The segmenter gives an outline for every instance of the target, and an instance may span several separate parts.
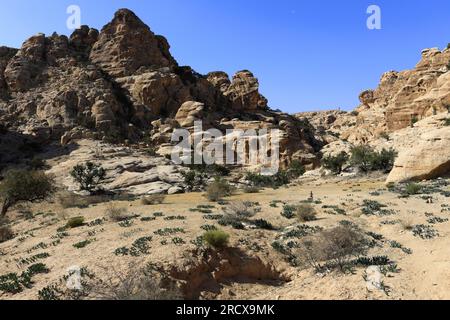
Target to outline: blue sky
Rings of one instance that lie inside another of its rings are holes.
[[[66,9],[70,4],[80,5],[82,23],[99,29],[110,20],[117,9],[124,7],[132,9],[156,33],[166,36],[172,47],[171,51],[180,64],[189,65],[201,73],[223,69],[230,74],[242,69],[250,69],[260,79],[261,91],[269,99],[271,107],[293,112],[333,108],[352,109],[358,105],[358,94],[363,90],[376,87],[382,73],[389,70],[400,70],[412,68],[419,60],[421,49],[429,47],[445,47],[450,41],[450,0],[413,1],[409,0],[307,0],[91,0],[18,0],[10,1],[0,0],[0,45],[19,47],[24,40],[37,32],[71,34],[66,25],[67,16]],[[382,11],[382,30],[370,30],[366,27],[367,9],[370,4],[378,5]]]

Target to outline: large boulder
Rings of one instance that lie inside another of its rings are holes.
[[[224,94],[229,97],[233,104],[234,110],[251,111],[268,108],[267,107],[268,102],[266,98],[262,96],[259,92],[259,84],[258,79],[254,77],[253,73],[247,70],[236,72],[228,89]]]
[[[419,135],[417,135],[413,146],[402,151],[396,161],[394,167],[387,180],[387,183],[394,182],[403,182],[413,180],[433,179],[450,173],[450,127],[443,127],[426,131]]]
[[[202,118],[205,107],[203,103],[192,101],[188,101],[183,104],[178,111],[175,118],[179,123],[183,127],[192,127],[195,121],[203,119]]]

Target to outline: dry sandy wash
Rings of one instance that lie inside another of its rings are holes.
[[[57,284],[71,266],[85,267],[98,278],[107,279],[131,267],[135,268],[150,263],[158,264],[174,277],[184,289],[184,297],[215,299],[450,299],[450,221],[449,202],[444,193],[450,191],[442,179],[424,184],[429,186],[439,184],[441,189],[432,194],[433,204],[422,195],[400,198],[398,193],[388,191],[381,178],[314,180],[304,177],[297,184],[276,190],[266,189],[256,194],[237,194],[225,200],[232,202],[241,200],[257,202],[261,210],[255,218],[265,219],[277,227],[276,231],[255,229],[239,230],[220,226],[210,217],[222,213],[222,205],[210,203],[199,193],[184,194],[168,196],[162,205],[144,206],[139,200],[114,202],[119,207],[124,207],[137,217],[122,225],[105,217],[105,210],[111,203],[93,205],[83,209],[63,209],[57,201],[33,206],[29,209],[34,214],[26,219],[16,210],[9,215],[14,222],[13,229],[17,235],[13,240],[0,244],[0,275],[24,272],[32,263],[43,262],[50,272],[33,276],[31,286],[16,294],[0,293],[0,299],[39,299],[38,291],[52,284]],[[274,200],[294,205],[309,198],[312,191],[314,196],[314,206],[319,213],[316,221],[305,223],[311,227],[333,228],[344,220],[355,223],[366,232],[372,232],[374,244],[368,256],[386,256],[398,266],[396,272],[387,272],[382,279],[383,290],[368,291],[364,276],[367,266],[355,267],[352,273],[344,274],[335,271],[318,275],[310,269],[291,266],[286,256],[276,251],[272,244],[291,227],[299,225],[296,221],[287,219],[281,215],[283,203],[274,204]],[[191,242],[204,233],[201,226],[214,224],[232,235],[228,252],[210,259],[210,265],[200,265],[191,255],[196,246]],[[135,241],[144,237],[152,237],[149,250],[135,256],[119,254],[118,248],[130,248]],[[384,204],[391,215],[367,215],[362,213],[362,204],[365,199]],[[84,216],[88,225],[58,233],[57,229],[65,225],[67,219],[76,216]],[[423,239],[407,227],[425,224],[440,235],[431,239]],[[214,206],[209,214],[190,210],[200,205]],[[177,233],[163,235],[156,232],[165,228],[180,228]],[[87,240],[84,247],[76,249],[73,245]]]

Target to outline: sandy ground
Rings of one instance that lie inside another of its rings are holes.
[[[248,250],[251,244],[257,244],[261,249],[255,253],[292,278],[291,282],[280,284],[229,282],[222,285],[222,292],[217,298],[236,299],[450,299],[450,221],[432,225],[441,235],[434,239],[426,240],[414,236],[412,232],[404,229],[401,223],[386,225],[383,221],[409,221],[413,224],[427,224],[426,212],[442,218],[450,218],[450,211],[443,210],[443,205],[450,204],[449,199],[435,193],[433,204],[428,204],[419,195],[401,200],[396,193],[387,192],[381,179],[376,181],[339,180],[321,181],[304,181],[295,186],[275,190],[267,189],[257,194],[237,194],[227,201],[242,200],[259,202],[262,210],[256,217],[265,219],[278,227],[287,227],[295,222],[280,216],[281,206],[274,208],[269,205],[275,199],[291,204],[307,199],[312,191],[315,199],[322,202],[315,206],[319,213],[318,220],[307,224],[328,228],[336,226],[341,220],[348,220],[358,224],[362,229],[383,235],[386,240],[396,240],[414,253],[408,254],[386,243],[380,248],[375,249],[373,254],[386,255],[398,265],[400,271],[385,278],[384,283],[389,289],[389,296],[384,291],[368,292],[363,276],[365,268],[357,268],[354,274],[344,274],[332,273],[325,276],[290,266],[279,253],[272,249],[271,244],[279,233],[275,231],[251,230],[236,230],[227,227],[223,228],[232,235],[231,245]],[[107,220],[101,225],[68,230],[68,236],[58,240],[54,238],[58,228],[64,226],[69,217],[84,216],[88,222],[105,217],[105,210],[109,204],[100,204],[84,209],[63,209],[57,202],[34,205],[30,208],[36,217],[28,220],[19,217],[15,211],[10,216],[14,221],[13,229],[17,235],[13,240],[0,244],[0,275],[24,271],[30,265],[18,263],[23,259],[45,252],[51,256],[36,262],[44,262],[51,273],[35,276],[33,287],[15,295],[0,293],[0,299],[37,299],[39,290],[59,280],[71,266],[87,267],[101,277],[106,273],[147,262],[176,263],[190,249],[195,247],[189,242],[204,233],[200,226],[215,223],[204,219],[202,214],[188,210],[199,205],[212,205],[200,193],[169,195],[163,205],[143,206],[139,201],[114,203],[115,205],[128,208],[129,213],[138,214],[142,217],[152,217],[154,212],[163,212],[165,216],[143,223],[140,218],[134,219],[132,226],[124,227],[115,222]],[[118,256],[113,253],[117,248],[130,246],[135,240],[145,236],[152,236],[150,253],[138,258]],[[361,204],[364,199],[372,199],[385,204],[398,213],[391,216],[367,216],[361,214]],[[159,228],[184,228],[185,233],[165,236],[154,235]],[[336,205],[345,210],[347,215],[331,215],[323,210],[323,205]],[[72,245],[85,240],[94,240],[84,248],[78,249]],[[165,221],[164,217],[185,216],[186,220]],[[176,245],[171,241],[176,237],[181,237],[186,244]],[[220,204],[213,204],[215,214],[222,212]],[[370,195],[377,190],[381,190],[379,195]],[[167,245],[160,244],[165,240]]]

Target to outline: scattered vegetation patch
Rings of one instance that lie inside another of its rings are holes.
[[[218,230],[218,228],[214,225],[210,225],[206,224],[208,225],[202,225],[200,228],[205,231],[209,231]]]
[[[396,248],[401,250],[405,253],[409,255],[413,253],[411,249],[405,247],[400,243],[396,241],[390,241],[389,243],[392,248]]]
[[[0,291],[5,293],[16,294],[21,293],[25,289],[31,289],[33,284],[32,278],[38,274],[43,274],[51,272],[44,263],[38,263],[30,266],[27,270],[23,272],[19,275],[16,273],[11,273],[4,275],[0,276]]]
[[[321,207],[324,209],[326,209],[325,213],[332,215],[346,215],[346,211],[338,206],[334,205],[325,205]]]
[[[435,217],[431,217],[426,221],[430,224],[439,224],[444,223],[449,221],[449,219],[447,218]]]
[[[77,243],[72,246],[77,249],[81,249],[86,247],[90,244],[95,241],[95,239],[91,239],[89,240],[85,240]]]
[[[413,227],[412,230],[414,236],[419,237],[423,239],[431,239],[435,238],[439,236],[439,233],[434,229],[430,226],[424,225],[417,225]]]
[[[161,236],[168,236],[173,235],[179,233],[185,233],[185,230],[181,228],[166,228],[164,229],[160,229],[154,232],[154,234]]]
[[[188,219],[184,216],[179,215],[177,216],[169,216],[164,218],[165,221],[183,220],[184,220]]]
[[[152,241],[152,237],[144,237],[137,239],[129,248],[127,247],[122,247],[115,250],[115,255],[120,256],[127,256],[129,255],[133,257],[138,257],[140,256],[149,254],[150,247],[149,243]]]
[[[396,211],[384,209],[388,207],[387,206],[377,201],[371,200],[366,200],[368,199],[364,200],[362,206],[363,206],[362,211],[363,215],[369,215],[386,216],[395,214],[395,212]]]

